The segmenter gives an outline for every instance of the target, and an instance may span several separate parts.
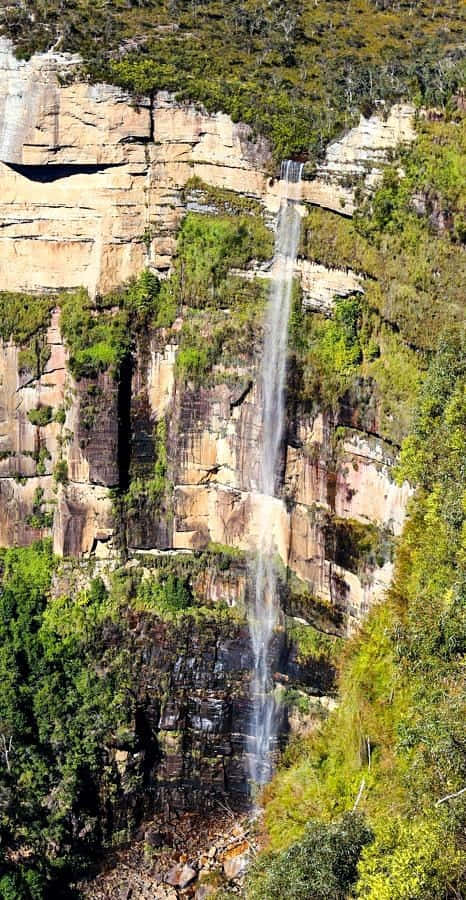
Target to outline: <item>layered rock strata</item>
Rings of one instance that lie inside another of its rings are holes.
[[[15,60],[9,42],[0,38],[0,176],[2,187],[0,206],[0,262],[4,276],[3,289],[36,291],[84,286],[93,294],[107,291],[139,272],[146,262],[163,274],[169,269],[176,244],[176,231],[185,209],[183,188],[194,176],[211,185],[257,198],[272,215],[279,207],[279,191],[273,176],[270,150],[264,141],[252,141],[251,130],[223,114],[209,115],[187,104],[179,104],[166,93],[133,101],[118,88],[75,81],[66,83],[78,60],[70,55],[50,53],[33,57],[29,62]],[[400,141],[413,139],[413,109],[406,105],[394,107],[384,119],[383,114],[364,119],[340,141],[331,144],[315,179],[303,183],[302,199],[350,216],[354,207],[353,190],[358,179],[374,180],[388,151]]]
[[[215,542],[254,551],[262,507],[267,505],[278,557],[312,592],[340,609],[350,621],[360,619],[370,604],[382,594],[391,576],[390,558],[362,562],[359,569],[345,568],[327,537],[332,519],[383,527],[395,536],[400,530],[409,489],[395,486],[390,476],[391,454],[382,441],[366,438],[358,425],[349,432],[335,459],[332,434],[339,422],[310,416],[298,407],[290,416],[289,441],[284,453],[282,498],[265,498],[257,492],[257,445],[261,406],[256,377],[259,347],[254,347],[248,364],[223,380],[220,368],[213,384],[194,389],[175,377],[176,344],[157,335],[134,353],[130,408],[122,410],[121,392],[109,373],[75,383],[69,374],[56,310],[47,337],[51,355],[40,378],[19,374],[18,349],[10,343],[0,346],[0,541],[7,545],[26,543],[52,530],[57,553],[115,558],[118,552],[196,550]],[[250,130],[222,114],[210,115],[163,93],[134,102],[117,88],[68,79],[77,58],[52,53],[17,62],[5,40],[0,42],[0,177],[2,181],[0,251],[4,290],[43,292],[84,285],[92,294],[112,289],[149,266],[161,276],[169,272],[175,250],[177,228],[189,204],[185,188],[192,179],[260,201],[270,222],[280,201],[266,142],[252,140]],[[371,184],[390,146],[413,137],[411,108],[400,106],[362,122],[330,147],[314,179],[303,183],[303,202],[319,204],[346,215],[352,213],[354,182],[363,178]],[[118,525],[109,491],[124,485],[128,460],[124,461],[120,436],[122,417],[130,426],[132,458],[144,457],[141,473],[149,478],[154,458],[151,432],[164,415],[169,419],[168,463],[171,492],[158,510],[142,505]],[[306,306],[331,315],[333,298],[365,290],[363,280],[353,272],[326,268],[302,259],[297,268]],[[42,406],[51,408],[51,421],[39,425],[30,414]]]

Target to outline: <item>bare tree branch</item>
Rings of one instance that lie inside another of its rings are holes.
[[[447,795],[437,801],[435,805],[437,806],[448,800],[453,799],[461,795],[466,792],[466,787],[463,788],[457,792]]]

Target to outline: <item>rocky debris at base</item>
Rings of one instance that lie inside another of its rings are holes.
[[[86,900],[177,900],[181,898],[205,900],[222,888],[244,897],[243,886],[244,878],[250,863],[259,848],[260,838],[257,819],[252,820],[250,814],[226,811],[209,817],[186,813],[166,819],[162,816],[151,821],[138,831],[137,839],[130,846],[116,854],[98,874],[76,885],[79,895]]]
[[[166,882],[170,885],[183,889],[193,882],[197,876],[197,870],[186,864],[179,863],[179,864],[172,867],[169,871],[166,877]]]

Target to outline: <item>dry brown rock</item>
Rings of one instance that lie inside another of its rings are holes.
[[[183,889],[187,887],[197,876],[197,871],[185,863],[181,863],[172,867],[168,872],[165,880],[169,885]]]
[[[244,841],[230,849],[226,850],[223,856],[223,870],[226,878],[232,881],[242,877],[247,870],[250,860],[250,847],[248,843]]]

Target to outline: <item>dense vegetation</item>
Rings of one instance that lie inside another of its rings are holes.
[[[337,415],[349,398],[357,401],[365,426],[398,446],[409,431],[417,398],[429,358],[445,331],[464,322],[464,285],[466,281],[466,261],[463,219],[465,204],[464,172],[466,168],[466,118],[458,109],[447,121],[420,121],[418,141],[411,147],[401,150],[391,166],[387,166],[381,186],[372,198],[361,197],[358,212],[352,221],[320,209],[312,209],[304,221],[301,254],[331,267],[350,267],[365,276],[364,296],[356,295],[336,301],[332,319],[319,315],[306,316],[296,308],[292,322],[292,338],[300,380],[300,393],[311,405],[328,408]]]
[[[121,0],[111,3],[80,0],[65,4],[60,0],[31,0],[26,4],[3,0],[3,31],[12,37],[21,55],[53,47],[80,51],[91,77],[113,81],[137,93],[148,94],[164,88],[205,105],[210,111],[222,110],[251,125],[256,132],[271,138],[277,159],[303,153],[316,157],[330,138],[351,122],[359,109],[367,113],[381,98],[390,101],[408,94],[427,104],[444,104],[459,84],[465,21],[463,5],[453,0],[330,0],[322,2],[235,0]]]
[[[115,791],[120,778],[112,765],[115,747],[137,748],[135,727],[136,693],[139,675],[128,642],[130,631],[128,611],[148,616],[151,624],[176,622],[174,641],[185,641],[199,615],[208,642],[209,625],[224,618],[231,633],[233,618],[226,608],[207,609],[193,587],[193,577],[211,557],[199,557],[188,569],[175,559],[143,580],[122,570],[115,572],[110,593],[99,577],[89,580],[67,563],[62,571],[47,541],[28,548],[0,551],[0,828],[0,897],[4,900],[36,900],[61,896],[70,877],[112,839],[112,826],[106,831],[105,816],[118,820]],[[151,790],[135,777],[133,788],[142,808]],[[56,573],[69,587],[68,592],[52,591],[52,578]],[[161,673],[158,689],[163,697],[165,675]],[[119,840],[125,837],[124,820]]]
[[[46,335],[52,310],[55,304],[54,298],[49,296],[37,297],[21,293],[5,292],[0,292],[0,338],[6,341],[12,340],[22,348],[18,360],[20,371],[30,370],[39,376],[48,359],[49,349],[46,343]]]
[[[291,845],[279,860],[272,854],[262,854],[249,879],[248,892],[249,900],[282,900],[286,896],[298,900],[327,900],[331,898],[345,900],[357,878],[357,865],[362,848],[371,841],[372,835],[362,818],[356,814],[346,814],[341,821],[328,827],[317,823],[308,823],[303,839]]]
[[[461,723],[465,715],[462,662],[466,642],[464,558],[465,414],[464,348],[452,337],[433,359],[418,404],[413,432],[404,444],[398,477],[407,477],[419,485],[397,555],[396,575],[388,602],[372,612],[361,633],[350,642],[342,657],[340,679],[340,706],[316,735],[289,750],[287,762],[269,790],[266,816],[273,847],[279,849],[298,839],[310,818],[327,821],[352,808],[361,789],[359,808],[366,812],[376,839],[363,853],[356,896],[373,898],[438,898],[459,896],[465,858],[461,856],[460,829],[465,810],[463,797],[442,800],[463,788],[465,749]],[[287,866],[285,855],[275,867]]]
[[[299,350],[304,366],[309,359],[319,366],[320,400],[336,409],[354,379],[370,373],[384,402],[398,410],[396,396],[403,400],[401,421],[387,420],[382,432],[402,443],[396,479],[407,479],[416,489],[395,558],[395,577],[387,601],[372,611],[361,632],[348,643],[339,660],[339,708],[310,736],[289,747],[283,767],[267,791],[266,819],[273,855],[263,882],[260,865],[251,880],[251,897],[266,882],[271,897],[286,880],[292,856],[297,884],[306,874],[306,857],[301,855],[316,822],[329,824],[357,806],[373,832],[373,840],[363,848],[353,895],[372,900],[437,900],[462,897],[466,860],[461,831],[465,816],[465,745],[462,725],[466,711],[463,662],[466,643],[465,520],[466,472],[466,404],[464,311],[460,306],[461,283],[454,274],[464,270],[464,251],[461,221],[463,184],[459,167],[465,122],[423,123],[418,144],[402,154],[403,173],[397,160],[370,201],[363,204],[354,224],[320,211],[311,212],[303,240],[308,252],[330,265],[350,263],[371,276],[364,296],[337,302],[333,320],[314,318]],[[390,367],[393,377],[380,384],[380,366]],[[392,302],[390,321],[383,321],[389,298]],[[423,208],[413,208],[413,199],[423,198]],[[340,897],[337,889],[325,896]],[[321,896],[309,889],[308,898]],[[377,351],[367,349],[376,340]]]

